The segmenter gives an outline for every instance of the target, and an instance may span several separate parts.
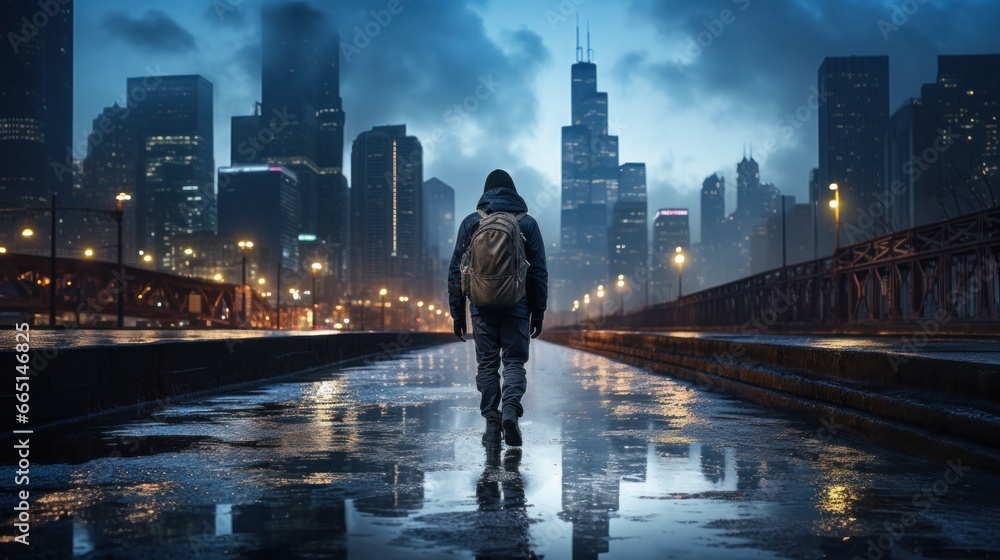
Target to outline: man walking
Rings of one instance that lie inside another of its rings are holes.
[[[481,394],[480,412],[487,421],[482,443],[489,449],[500,448],[501,435],[508,446],[520,446],[523,442],[517,419],[523,415],[521,401],[526,389],[526,373],[524,365],[528,358],[529,337],[534,340],[541,332],[547,300],[547,272],[543,240],[537,222],[527,214],[527,207],[507,172],[497,169],[488,175],[476,212],[466,217],[460,225],[448,278],[449,300],[455,335],[464,342],[467,329],[465,299],[469,298],[478,366],[476,385]],[[490,266],[513,267],[508,277],[489,271]],[[514,239],[510,250],[505,249],[507,236]],[[502,386],[500,371],[503,364]]]

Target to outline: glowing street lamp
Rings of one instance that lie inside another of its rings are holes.
[[[834,199],[829,202],[830,207],[835,211],[835,252],[838,252],[840,247],[840,221],[839,217],[840,213],[839,190],[839,187],[837,183],[831,183],[828,188],[834,192]]]
[[[682,247],[678,246],[675,250],[676,254],[674,258],[675,263],[678,265],[679,286],[678,293],[678,300],[682,295],[683,266],[685,261],[685,257],[683,253]]]
[[[620,296],[620,314],[624,315],[624,293],[625,283],[624,274],[618,275],[617,285]]]
[[[605,294],[603,285],[598,285],[597,295],[599,302],[599,316],[603,318],[603,298]]]
[[[94,250],[90,248],[86,248],[84,252],[84,256],[89,258],[94,256]]]
[[[22,230],[21,235],[26,238],[31,238],[34,234],[34,230],[29,227],[27,227]]]
[[[385,298],[389,291],[385,288],[381,288],[379,293],[381,300],[381,327],[380,325],[381,330],[385,330]]]
[[[242,268],[241,287],[242,297],[241,322],[245,325],[247,316],[246,309],[247,304],[246,291],[247,282],[246,281],[246,273],[247,259],[246,252],[253,248],[253,242],[249,241],[239,241],[238,245],[240,249],[242,260]]]
[[[322,265],[318,262],[311,263],[312,281],[312,307],[313,311],[312,318],[312,327],[314,331],[316,328],[316,319],[318,314],[318,310],[316,302],[316,277],[318,272],[322,269]]]

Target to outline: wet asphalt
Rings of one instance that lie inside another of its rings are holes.
[[[735,558],[1000,558],[1000,474],[965,468],[960,457],[939,464],[871,445],[834,424],[811,425],[781,411],[763,408],[599,356],[533,341],[522,430],[525,445],[492,454],[482,448],[473,344],[453,344],[406,354],[399,359],[343,367],[234,392],[173,403],[145,417],[96,420],[39,431],[31,436],[31,547],[14,543],[13,451],[4,439],[2,509],[5,521],[0,546],[10,558],[544,558],[550,559]]]

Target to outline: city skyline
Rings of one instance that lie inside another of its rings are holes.
[[[625,5],[517,2],[432,5],[402,2],[397,14],[382,13],[392,2],[357,2],[331,9],[331,17],[342,36],[342,90],[348,140],[376,125],[405,123],[425,143],[426,177],[437,176],[456,187],[456,211],[473,206],[483,176],[494,167],[508,167],[518,183],[537,190],[530,203],[550,243],[558,240],[558,207],[544,195],[559,192],[558,135],[569,116],[569,67],[573,61],[575,19],[590,20],[601,89],[611,97],[609,132],[622,134],[621,161],[644,161],[648,164],[650,207],[689,207],[697,224],[699,189],[704,178],[716,172],[735,185],[735,166],[742,144],[752,144],[766,176],[784,193],[807,199],[808,171],[816,165],[816,116],[791,122],[802,128],[777,128],[777,122],[808,102],[816,71],[825,56],[865,54],[890,56],[890,112],[934,79],[936,55],[996,51],[999,47],[989,33],[1000,17],[973,0],[954,10],[931,0],[911,15],[866,1],[819,8],[788,2],[763,7],[742,0],[694,7],[670,3],[633,2]],[[149,74],[202,74],[216,85],[216,168],[229,164],[229,118],[249,113],[260,98],[259,14],[262,2],[218,0],[210,4],[152,1],[137,7],[98,3],[77,10],[76,89],[73,144],[81,144],[96,114],[122,96],[125,78]],[[378,85],[394,79],[408,95],[394,97]],[[785,40],[753,40],[783,26]],[[420,34],[438,35],[449,32],[441,41],[419,41]],[[762,158],[770,136],[778,141],[773,152]],[[780,46],[790,40],[799,47],[792,54]],[[476,110],[446,113],[458,103]],[[445,133],[441,141],[429,141],[438,127]],[[762,62],[781,54],[781,66]],[[386,64],[399,70],[387,77]],[[729,198],[725,210],[730,213],[735,201]]]

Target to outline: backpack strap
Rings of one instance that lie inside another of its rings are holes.
[[[481,209],[477,209],[477,213],[479,214],[481,218],[486,218],[487,216],[487,214]]]

